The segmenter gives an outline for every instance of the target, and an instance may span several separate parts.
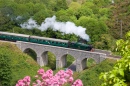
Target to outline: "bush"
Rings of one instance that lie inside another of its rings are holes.
[[[10,83],[12,78],[11,73],[12,73],[11,70],[10,59],[8,55],[7,56],[6,51],[1,52],[3,53],[0,52],[0,86],[2,85],[3,86],[10,86]]]

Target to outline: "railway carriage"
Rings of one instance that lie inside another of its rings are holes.
[[[92,51],[93,50],[93,46],[78,42],[71,42],[67,40],[56,39],[52,38],[42,37],[37,36],[33,36],[21,34],[12,33],[6,32],[1,32],[0,30],[0,38],[1,40],[16,41],[22,41],[35,43],[49,45],[61,47],[71,48],[76,49],[84,50],[88,51]]]
[[[30,42],[32,42],[36,43],[49,45],[56,46],[64,47],[68,47],[68,40],[64,40],[51,38],[42,37],[34,36],[30,36]]]
[[[94,48],[93,47],[92,45],[88,45],[83,43],[77,42],[69,42],[69,46],[67,47],[71,48],[83,50],[90,51]]]
[[[24,41],[28,42],[29,40],[29,35],[20,34],[12,33],[4,32],[0,32],[0,39],[2,40],[15,41]]]

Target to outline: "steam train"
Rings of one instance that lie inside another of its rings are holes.
[[[83,43],[77,42],[71,42],[67,40],[56,39],[52,38],[42,37],[35,36],[20,34],[5,32],[1,32],[0,30],[0,40],[16,41],[22,41],[35,43],[49,45],[61,47],[70,48],[84,50],[88,51],[92,51],[93,50],[93,46],[91,45],[87,45]]]

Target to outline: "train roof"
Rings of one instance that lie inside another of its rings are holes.
[[[30,38],[42,39],[47,40],[56,41],[60,42],[64,42],[68,43],[70,41],[66,40],[59,39],[51,38],[44,37],[34,36],[30,36]]]
[[[49,40],[61,42],[65,42],[68,43],[70,41],[66,40],[58,39],[52,38],[42,37],[36,36],[32,36],[23,34],[12,33],[8,32],[4,32],[0,31],[0,34],[11,35],[24,37],[29,37],[30,36],[30,38],[35,38],[40,39]]]
[[[1,32],[0,30],[0,34],[10,35],[19,36],[25,37],[29,37],[29,35],[21,34],[13,33],[5,32]]]

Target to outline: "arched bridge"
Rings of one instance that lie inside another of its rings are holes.
[[[66,58],[67,54],[69,54],[75,58],[76,64],[76,71],[79,72],[83,70],[85,67],[86,69],[86,62],[88,58],[93,58],[97,64],[104,60],[106,58],[106,54],[94,52],[80,50],[67,48],[60,47],[47,45],[32,43],[27,42],[17,41],[16,45],[24,52],[25,51],[28,49],[30,49],[34,50],[37,56],[37,62],[40,66],[44,66],[48,64],[48,60],[47,55],[46,57],[48,51],[52,52],[56,57],[56,68],[60,68],[64,67],[67,63],[66,62]]]

